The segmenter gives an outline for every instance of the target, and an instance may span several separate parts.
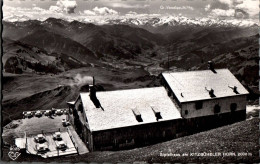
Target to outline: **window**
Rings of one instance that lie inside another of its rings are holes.
[[[215,114],[220,113],[220,110],[221,108],[217,103],[214,107],[214,112]]]
[[[80,103],[78,107],[78,110],[81,112],[83,112],[83,106],[81,102]]]
[[[185,110],[185,115],[189,114],[188,113],[188,110]]]
[[[202,101],[198,101],[195,103],[195,107],[198,111],[198,109],[202,109],[203,105],[203,102]]]
[[[237,104],[236,103],[232,103],[230,106],[230,109],[233,113],[236,109],[237,111]]]

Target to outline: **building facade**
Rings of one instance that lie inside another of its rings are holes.
[[[216,115],[227,113],[233,113],[237,111],[244,111],[245,114],[247,100],[245,99],[249,93],[228,69],[219,69],[214,71],[210,70],[195,71],[183,72],[168,72],[162,74],[162,83],[165,87],[170,97],[175,100],[180,107],[181,111],[180,111],[182,118],[189,118]]]
[[[113,150],[124,149],[148,145],[160,142],[206,130],[239,121],[244,120],[246,116],[246,97],[248,93],[245,89],[232,74],[226,69],[210,71],[212,70],[199,71],[179,72],[174,73],[168,72],[162,74],[162,80],[163,86],[159,87],[97,92],[95,91],[94,87],[90,87],[90,92],[80,93],[75,102],[68,102],[70,111],[69,118],[71,123],[90,151],[103,150]]]

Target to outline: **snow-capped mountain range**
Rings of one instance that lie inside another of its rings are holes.
[[[186,25],[199,26],[239,26],[246,27],[250,26],[257,25],[257,23],[251,20],[242,20],[234,19],[230,20],[224,19],[198,18],[193,18],[195,19],[188,18],[184,16],[164,16],[162,17],[152,17],[130,18],[110,19],[105,19],[104,23],[111,24],[124,24],[140,26],[151,25],[149,26],[157,27],[165,25],[172,26]]]
[[[59,18],[70,22],[74,21],[74,20],[85,23],[92,23],[97,25],[114,24],[119,24],[135,26],[149,26],[153,27],[168,26],[201,26],[206,27],[204,26],[215,27],[230,27],[228,26],[236,27],[234,26],[243,27],[257,26],[259,25],[257,21],[249,19],[232,19],[212,18],[208,17],[202,18],[189,18],[184,16],[180,16],[166,15],[165,16],[152,14],[153,15],[143,14],[141,15],[136,15],[114,16],[93,16],[75,17],[69,16],[65,18]],[[21,22],[25,21],[30,20],[28,17],[20,16],[15,15],[17,16],[12,16],[6,17],[2,20],[9,22]],[[40,21],[44,21],[48,18],[41,18],[37,19]]]

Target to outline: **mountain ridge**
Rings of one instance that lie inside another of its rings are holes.
[[[70,22],[77,20],[80,22],[87,23],[92,23],[97,25],[112,24],[124,24],[134,26],[151,26],[156,27],[165,25],[176,26],[181,25],[185,26],[189,25],[194,26],[217,26],[221,27],[236,26],[247,27],[256,25],[257,26],[258,26],[258,22],[254,20],[248,19],[235,19],[237,18],[229,19],[215,18],[211,17],[199,18],[190,18],[183,16],[164,15],[160,15],[136,14],[138,15],[116,16],[112,17],[100,16],[88,16],[84,17],[66,18],[55,18],[53,19],[58,19]],[[9,18],[4,19],[4,21],[13,22],[21,22],[29,20],[29,18],[23,18],[18,17],[14,18],[11,17]],[[50,18],[44,18],[37,20],[40,21],[45,21]]]

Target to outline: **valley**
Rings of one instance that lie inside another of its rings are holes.
[[[147,1],[67,0],[48,1],[44,0],[23,1],[2,0],[2,58],[1,90],[2,160],[8,162],[39,162],[48,163],[52,162],[69,163],[191,163],[211,162],[226,163],[256,163],[260,162],[259,153],[259,118],[260,107],[259,74],[259,40],[259,2],[255,0],[242,0],[184,1],[178,0]]]
[[[5,125],[14,119],[21,117],[21,112],[27,110],[48,109],[52,107],[66,107],[66,101],[74,100],[85,83],[75,81],[75,77],[95,76],[96,82],[100,90],[110,90],[158,86],[160,85],[160,73],[168,70],[173,71],[182,71],[202,69],[207,69],[207,61],[212,60],[215,64],[215,68],[228,68],[250,92],[250,98],[249,103],[254,104],[258,102],[258,69],[258,37],[258,26],[254,24],[247,26],[224,24],[210,24],[206,22],[197,25],[191,24],[175,24],[169,23],[154,26],[150,24],[135,25],[127,23],[111,23],[100,25],[75,21],[69,21],[53,18],[49,18],[43,21],[31,20],[20,22],[3,22],[3,54],[2,58],[3,66],[3,124]]]

